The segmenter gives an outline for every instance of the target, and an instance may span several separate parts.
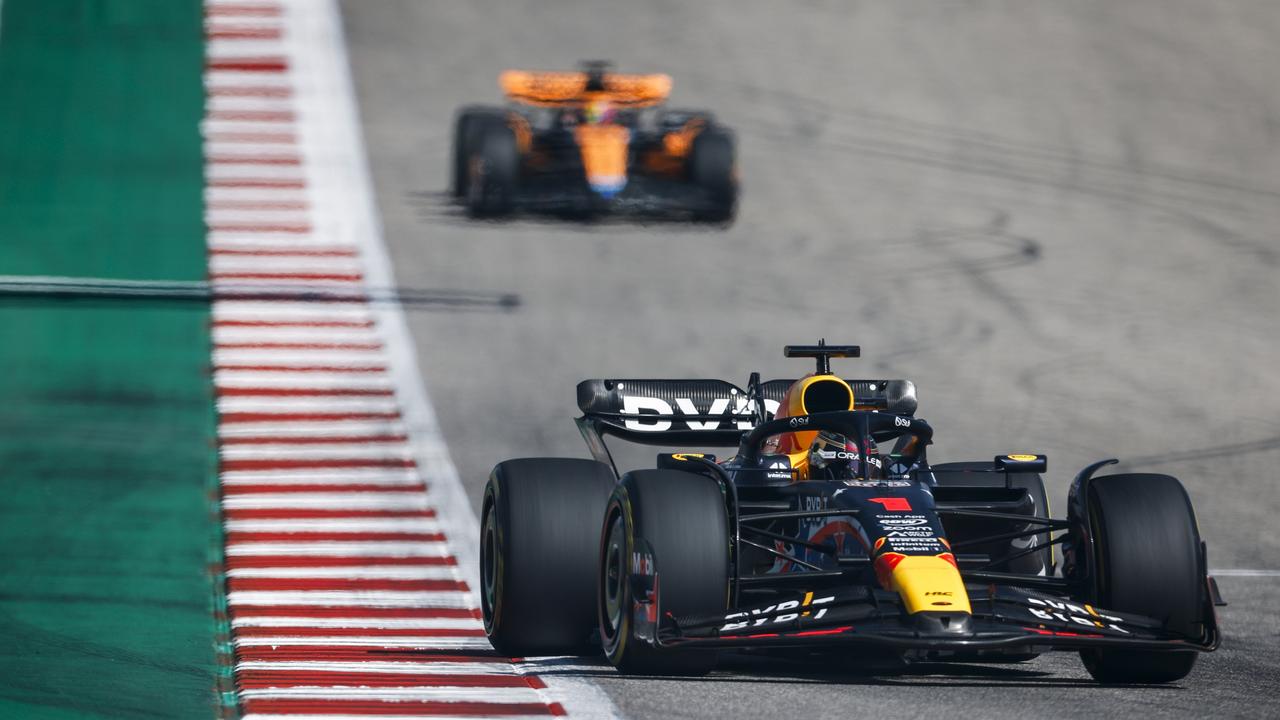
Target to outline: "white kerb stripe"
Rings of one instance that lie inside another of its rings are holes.
[[[288,647],[327,646],[398,648],[449,649],[474,649],[493,650],[488,639],[483,637],[431,637],[423,638],[413,637],[379,636],[360,637],[343,635],[330,637],[320,636],[287,636],[239,637],[233,638],[233,643],[237,648],[250,647]]]
[[[248,422],[226,423],[219,426],[218,433],[221,438],[240,437],[288,436],[293,437],[331,437],[368,434],[403,434],[407,432],[407,428],[401,421],[393,419],[375,419],[371,420],[338,420],[334,421],[314,420],[268,420]]]
[[[214,363],[219,365],[232,364],[289,366],[298,365],[353,366],[385,365],[387,361],[386,355],[381,351],[373,350],[359,350],[251,348],[243,349],[215,349],[213,353]]]
[[[279,617],[273,616],[242,617],[238,615],[232,622],[232,627],[282,627],[403,629],[407,630],[426,629],[483,629],[483,624],[480,620],[472,618],[382,618],[378,617],[324,618]]]
[[[508,703],[539,703],[543,701],[532,687],[517,687],[497,688],[446,686],[360,687],[351,686],[346,680],[341,685],[327,686],[299,686],[279,688],[253,688],[239,691],[239,696],[245,700],[266,699],[329,700],[370,700],[392,702],[430,701]]]
[[[432,675],[469,675],[473,674],[510,675],[519,674],[511,663],[461,662],[434,661],[428,662],[392,662],[375,660],[356,662],[290,660],[269,661],[243,661],[235,664],[236,672],[247,670],[258,670],[288,672],[301,671],[360,674],[365,673],[421,674]]]
[[[218,410],[223,413],[244,412],[295,413],[322,412],[329,413],[391,413],[399,411],[394,398],[374,397],[370,398],[358,397],[221,397],[217,399]]]
[[[211,314],[217,320],[372,320],[373,315],[368,306],[362,303],[336,303],[312,304],[289,301],[271,301],[229,300],[216,303]]]
[[[276,542],[239,542],[226,544],[226,554],[233,557],[240,556],[278,555],[314,557],[319,556],[347,557],[444,557],[450,554],[447,545],[443,542],[365,541],[280,541]]]
[[[317,607],[348,606],[390,608],[398,607],[411,608],[471,609],[477,606],[469,593],[457,591],[420,592],[406,591],[371,591],[235,591],[228,593],[228,604],[233,608],[239,605],[266,606],[281,605],[292,605]]]
[[[404,492],[390,493],[361,492],[323,493],[297,493],[268,493],[227,496],[223,500],[223,509],[286,509],[290,508],[309,509],[359,510],[398,510],[429,509],[425,494]]]
[[[390,485],[411,485],[423,482],[421,475],[413,468],[337,468],[324,470],[308,469],[286,470],[245,470],[225,471],[220,474],[222,485],[271,484],[359,484]]]
[[[412,533],[435,532],[439,531],[439,523],[431,518],[387,518],[315,519],[305,519],[274,519],[228,520],[223,523],[225,530],[229,532],[379,532],[390,533],[399,532]]]

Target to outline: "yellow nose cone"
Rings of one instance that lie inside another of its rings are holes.
[[[934,556],[898,556],[888,576],[888,589],[897,591],[908,612],[912,614],[924,611],[961,613],[971,613],[971,607],[967,593],[957,567],[949,558],[949,554]],[[885,555],[897,555],[892,552]]]

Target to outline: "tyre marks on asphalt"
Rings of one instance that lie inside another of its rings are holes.
[[[360,182],[308,152],[305,137],[334,135],[303,98],[320,96],[338,80],[319,75],[313,56],[325,47],[289,39],[316,21],[317,7],[296,2],[208,2],[206,8],[208,105],[205,118],[209,276],[216,291],[268,286],[283,296],[279,301],[218,300],[213,308],[213,366],[218,408],[226,586],[238,701],[245,718],[400,716],[542,717],[566,714],[538,680],[492,650],[425,473],[417,464],[377,315],[364,297],[364,247],[377,239],[355,236],[338,213],[317,211],[317,185],[341,193],[343,183]]]

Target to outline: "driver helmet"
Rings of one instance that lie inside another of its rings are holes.
[[[808,455],[809,477],[813,480],[823,479],[841,481],[861,479],[861,462],[863,458],[858,445],[849,438],[841,434],[824,430],[818,432],[809,449]],[[874,442],[868,439],[866,462],[867,480],[884,480],[883,463]]]
[[[585,110],[585,118],[587,123],[592,124],[597,124],[609,122],[612,118],[614,113],[609,103],[604,100],[597,100],[587,104]]]

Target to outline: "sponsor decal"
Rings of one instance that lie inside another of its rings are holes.
[[[806,416],[801,416],[799,417],[794,417],[789,420],[788,425],[793,428],[807,426],[811,420]]]
[[[1029,612],[1038,619],[1078,625],[1090,628],[1101,628],[1113,630],[1126,634],[1131,634],[1114,623],[1122,622],[1121,618],[1100,613],[1090,605],[1080,605],[1065,601],[1027,597]]]
[[[903,527],[929,525],[929,519],[923,515],[875,515],[876,519],[878,523],[884,526],[894,526]]]
[[[685,415],[752,415],[755,405],[751,399],[736,395],[731,398],[718,398],[713,400],[706,412],[701,412],[691,398],[674,398],[675,407],[662,398],[628,395],[623,398],[622,414],[637,416],[624,420],[624,427],[629,430],[645,432],[664,432],[672,429],[673,421],[668,419],[645,420],[644,415],[674,416]],[[720,429],[730,418],[726,416],[725,420],[678,420],[690,430],[705,431]],[[768,413],[776,413],[780,405],[778,401],[765,399],[765,408]],[[748,419],[738,419],[735,424],[737,429],[750,430],[754,424]]]
[[[910,419],[899,416],[894,416],[894,422],[895,426],[907,428],[911,426],[912,422]]]
[[[877,503],[883,506],[885,510],[910,512],[912,509],[907,498],[897,497],[878,497],[874,498],[869,498],[869,502]]]
[[[1037,460],[1037,456],[1032,454],[1010,454],[1005,457],[1016,462],[1032,462]]]
[[[871,480],[849,479],[841,481],[846,485],[852,487],[879,488],[902,487],[909,487],[912,483],[906,480]]]
[[[725,615],[725,623],[720,629],[720,633],[747,628],[789,622],[805,617],[811,617],[815,620],[822,618],[827,612],[827,608],[814,607],[831,603],[835,600],[835,595],[815,598],[813,591],[808,591],[802,600],[791,600],[764,607]]]

